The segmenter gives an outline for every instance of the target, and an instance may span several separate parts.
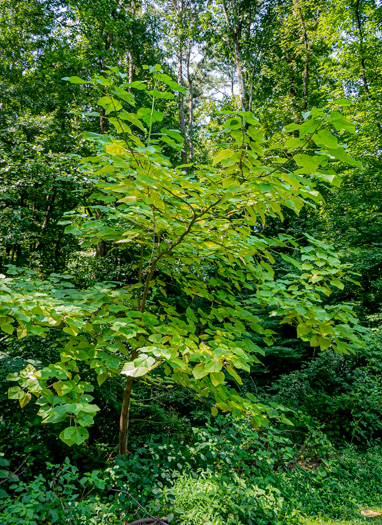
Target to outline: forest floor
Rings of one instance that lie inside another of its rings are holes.
[[[361,453],[349,448],[332,458],[325,467],[309,471],[299,468],[282,477],[288,494],[284,494],[290,506],[302,514],[298,521],[303,525],[360,525],[369,522],[377,524],[382,523],[382,517],[366,518],[361,514],[361,510],[371,510],[375,512],[382,512],[382,448],[375,447],[365,452]]]

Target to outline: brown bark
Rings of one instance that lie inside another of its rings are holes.
[[[124,391],[122,407],[120,417],[119,443],[119,454],[123,455],[127,454],[128,448],[128,437],[129,423],[130,405],[132,389],[133,381],[133,377],[127,377],[126,384]]]
[[[106,113],[105,109],[102,107],[100,110],[100,128],[101,134],[105,134],[107,131],[107,118],[105,117]]]

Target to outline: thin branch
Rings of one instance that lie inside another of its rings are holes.
[[[168,525],[168,522],[166,517],[162,518],[158,518],[152,515],[134,498],[131,494],[126,491],[112,488],[109,487],[109,491],[110,490],[114,492],[121,493],[128,495],[144,513],[152,519],[154,523],[160,523],[164,525]],[[139,524],[143,520],[139,520],[134,523]]]
[[[0,485],[1,484],[7,481],[14,476],[17,476],[18,471],[20,470],[27,460],[29,458],[30,454],[24,459],[24,460],[19,467],[6,478],[4,480],[0,481]],[[21,475],[26,469],[25,469],[19,474]]]
[[[143,244],[141,244],[140,260],[139,269],[138,280],[138,284],[141,284],[142,282],[142,274],[143,256]],[[141,289],[139,286],[138,291],[138,309],[140,309],[141,299]]]

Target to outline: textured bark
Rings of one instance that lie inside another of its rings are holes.
[[[133,381],[133,377],[127,377],[126,385],[124,391],[122,407],[120,417],[119,443],[119,454],[123,455],[127,454],[128,448],[128,435],[129,425],[130,405],[132,389]]]
[[[101,108],[100,111],[100,130],[101,134],[105,134],[107,131],[107,120],[105,116],[106,114],[106,112],[104,108]]]
[[[128,82],[132,82],[133,80],[134,71],[135,67],[134,58],[131,51],[129,51],[128,56],[129,65],[128,68]],[[131,87],[129,87],[129,91],[131,91]]]

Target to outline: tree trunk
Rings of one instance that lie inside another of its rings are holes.
[[[104,108],[102,107],[100,110],[100,128],[101,134],[105,134],[107,131],[107,125],[106,112]]]
[[[129,83],[133,82],[133,78],[135,65],[133,56],[131,51],[129,51],[128,56],[129,65],[128,66],[128,81]],[[131,87],[128,87],[128,91],[131,92]]]
[[[193,82],[192,79],[189,85],[190,92],[189,101],[189,153],[189,158],[190,162],[193,162],[193,102],[193,95],[192,91],[193,87]]]
[[[313,37],[311,38],[309,44],[309,37],[307,29],[303,11],[300,5],[299,0],[295,3],[297,4],[296,11],[298,11],[302,29],[302,33],[303,45],[305,50],[304,67],[302,75],[303,79],[303,108],[305,111],[308,107],[308,103],[309,75],[310,63],[311,61],[313,44],[314,42]],[[320,6],[317,11],[317,16],[312,32],[316,31],[318,27],[320,16]]]
[[[238,81],[239,93],[241,104],[241,109],[244,111],[248,111],[248,97],[246,84],[241,53],[240,45],[239,40],[237,34],[234,41],[235,51],[235,61]]]
[[[47,204],[47,206],[43,222],[41,228],[42,231],[47,228],[47,227],[49,223],[50,213],[54,204],[56,196],[56,190],[54,190],[52,195],[51,197],[49,193],[46,198]]]
[[[53,195],[48,194],[46,198],[47,203],[47,207],[44,216],[43,222],[41,226],[41,230],[39,239],[36,246],[36,249],[39,249],[41,245],[42,239],[44,232],[48,226],[49,225],[50,213],[53,207],[55,200],[57,192],[55,189],[52,194]]]
[[[191,42],[189,40],[189,45],[188,45],[186,65],[188,86],[189,90],[189,101],[188,108],[189,112],[188,129],[188,134],[189,142],[188,140],[189,152],[189,159],[191,163],[193,160],[193,126],[194,122],[193,113],[194,100],[193,95],[193,81],[194,79],[190,71]]]
[[[289,97],[293,99],[296,95],[295,87],[295,83],[293,71],[293,61],[291,56],[289,53],[289,51],[285,51],[285,58],[288,65],[289,79]]]
[[[302,77],[303,77],[303,109],[306,110],[308,106],[308,85],[309,73],[310,51],[310,47],[308,43],[308,36],[304,18],[302,10],[299,4],[297,4],[297,9],[299,13],[299,17],[301,22],[302,29],[303,43],[305,51],[304,66]]]
[[[106,246],[105,241],[101,240],[96,246],[96,256],[99,257],[105,257],[106,255]],[[101,212],[98,207],[96,210],[96,215],[97,219],[99,219],[101,215]]]
[[[248,107],[248,111],[252,111],[253,99],[254,84],[254,80],[256,69],[256,64],[253,65],[251,80],[250,81],[249,92]]]
[[[183,138],[183,146],[181,154],[182,160],[182,164],[186,164],[188,159],[187,154],[187,136],[185,122],[184,99],[183,93],[179,93],[179,108],[180,130],[181,134]],[[179,85],[183,86],[182,57],[182,53],[180,49],[178,56],[178,76],[177,80]]]
[[[119,454],[126,455],[128,450],[128,435],[129,423],[130,405],[132,389],[133,381],[133,377],[127,377],[126,385],[124,391],[122,407],[120,417],[119,443]]]
[[[101,108],[100,113],[100,126],[101,134],[105,134],[107,131],[107,123],[106,112],[104,108]],[[105,50],[106,54],[109,50],[111,45],[111,38],[110,36],[107,32],[105,35]],[[105,71],[106,69],[104,61],[101,57],[99,61],[101,72]]]
[[[228,44],[235,63],[241,106],[242,111],[248,111],[249,104],[248,103],[248,91],[246,83],[243,62],[240,42],[242,27],[242,22],[237,23],[234,28],[231,25],[225,0],[222,3],[224,16],[226,21],[229,34],[233,45]]]
[[[363,55],[363,33],[360,12],[360,0],[357,0],[355,4],[355,11],[357,24],[360,40],[360,58],[362,78],[364,86],[365,91],[369,96],[370,92],[368,81],[367,79],[365,59]]]
[[[303,74],[303,109],[306,110],[308,106],[308,88],[309,68],[309,57],[307,57],[305,63]]]

